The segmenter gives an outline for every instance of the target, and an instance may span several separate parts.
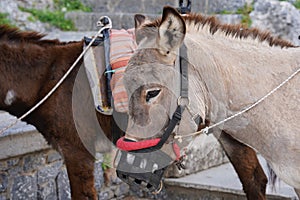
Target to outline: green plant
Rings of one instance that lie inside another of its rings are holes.
[[[108,170],[106,169],[110,168],[110,164],[112,160],[111,155],[109,153],[105,153],[104,155],[103,153],[103,162],[101,164],[103,171]]]
[[[252,21],[250,17],[250,14],[253,10],[253,5],[251,4],[245,4],[245,6],[241,8],[239,8],[236,12],[236,14],[241,14],[242,16],[242,18],[241,23],[246,26],[249,27],[251,26]]]
[[[19,8],[21,11],[31,13],[34,17],[42,22],[44,22],[48,23],[65,31],[75,30],[75,28],[74,23],[70,20],[65,19],[64,14],[63,12],[59,11],[40,10],[30,8],[19,7]],[[31,21],[33,21],[32,17],[30,20]]]
[[[246,4],[241,8],[240,8],[236,11],[235,12],[233,11],[224,10],[218,13],[221,14],[240,14],[242,17],[241,23],[246,26],[249,27],[250,27],[252,22],[250,16],[250,14],[253,10],[253,4]]]
[[[229,14],[234,14],[234,12],[226,10],[223,10],[218,13],[224,15]]]
[[[91,12],[92,10],[91,8],[86,6],[83,4],[82,4],[80,0],[54,0],[55,6],[57,9],[58,10],[66,9],[66,11],[80,10],[86,12]]]
[[[51,11],[47,9],[43,10],[33,9],[35,8],[29,8],[19,7],[20,11],[31,13],[33,17],[28,18],[28,20],[33,21],[37,19],[41,21],[41,22],[45,22],[50,24],[61,29],[62,30],[67,31],[76,30],[75,27],[74,23],[70,20],[65,19],[65,12],[69,11],[80,10],[84,11],[85,12],[90,12],[91,8],[88,7],[83,5],[80,0],[54,0],[55,7],[55,11]]]
[[[7,18],[8,14],[6,13],[0,13],[0,23],[1,25],[4,24],[11,26],[13,26],[10,20]]]
[[[293,4],[297,9],[300,9],[300,0],[296,0]]]

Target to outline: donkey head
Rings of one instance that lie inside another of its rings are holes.
[[[149,23],[146,22],[146,18],[140,15],[136,15],[136,35],[139,46],[135,53],[130,60],[124,76],[124,84],[128,94],[129,100],[129,120],[125,138],[137,141],[158,138],[162,136],[169,123],[172,116],[177,106],[180,93],[180,73],[176,66],[175,62],[178,57],[179,48],[182,46],[186,31],[185,21],[176,10],[170,7],[165,7],[163,11],[162,19]],[[191,113],[184,111],[180,125],[174,129],[174,134],[176,132],[181,134],[190,133],[196,131],[198,126],[191,118]]]

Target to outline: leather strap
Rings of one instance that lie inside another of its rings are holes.
[[[188,63],[186,59],[187,59],[187,55],[186,46],[183,44],[180,49],[179,57],[180,67],[181,81],[181,85],[180,96],[183,98],[188,98]]]

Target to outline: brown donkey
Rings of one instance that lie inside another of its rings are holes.
[[[110,144],[106,138],[112,139],[112,133],[122,136],[122,131],[116,126],[112,117],[99,114],[94,108],[89,86],[81,60],[68,77],[53,95],[49,99],[30,115],[23,120],[35,126],[52,146],[61,153],[65,161],[70,182],[72,199],[80,200],[87,199],[97,199],[94,183],[94,153],[98,151],[103,152],[110,149]],[[0,26],[0,109],[6,111],[15,116],[19,117],[27,111],[46,95],[70,67],[83,50],[83,41],[64,43],[57,40],[49,40],[43,39],[44,35],[34,32],[22,32],[16,29],[5,26]],[[237,172],[241,180],[248,199],[265,199],[266,177],[257,159],[256,154],[252,149],[238,142],[224,132],[219,139]]]

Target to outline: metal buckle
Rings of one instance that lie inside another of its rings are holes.
[[[177,102],[178,105],[182,106],[186,106],[188,109],[190,106],[190,101],[188,97],[185,97],[179,96]],[[188,102],[184,103],[185,99],[187,101]]]
[[[183,0],[179,0],[179,7],[177,9],[180,14],[187,14],[191,12],[191,0],[187,0],[187,3],[185,7],[183,4]]]

